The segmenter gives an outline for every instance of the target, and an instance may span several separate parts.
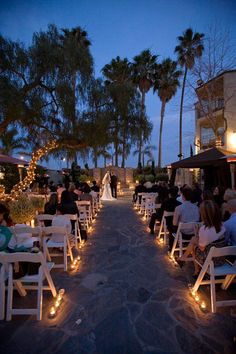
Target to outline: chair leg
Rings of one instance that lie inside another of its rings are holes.
[[[162,219],[159,230],[158,234],[157,239],[160,239],[162,231],[163,225],[163,217]]]
[[[164,226],[163,224],[164,230],[164,243],[166,246],[167,242],[167,230],[166,221],[165,217],[163,222]]]
[[[5,268],[2,264],[2,266],[0,270],[0,320],[3,320],[5,316],[5,278]]]
[[[67,243],[65,237],[64,239],[64,245],[63,249],[64,263],[64,271],[67,271]]]
[[[71,248],[70,241],[67,235],[67,245],[70,258],[71,262],[73,262],[73,256]]]
[[[8,286],[7,303],[7,312],[6,319],[7,321],[11,321],[12,317],[12,311],[13,293],[13,271],[12,264],[9,264],[8,282]]]
[[[179,235],[178,237],[178,232],[175,236],[175,238],[172,248],[170,255],[172,257],[173,257],[177,244]]]
[[[183,244],[182,239],[182,235],[180,232],[179,239],[179,256],[182,257],[183,253]]]
[[[210,267],[210,283],[211,299],[211,309],[214,314],[216,311],[216,299],[215,284],[214,267],[214,265],[212,261],[211,260]]]
[[[42,309],[43,293],[43,281],[42,270],[42,266],[40,266],[39,273],[38,291],[37,298],[37,319],[39,322],[42,318]]]
[[[231,283],[234,279],[235,277],[235,275],[227,275],[221,287],[222,289],[227,290]]]

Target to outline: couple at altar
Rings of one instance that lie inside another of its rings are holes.
[[[103,187],[101,200],[107,201],[112,200],[116,200],[117,198],[117,177],[113,172],[107,171],[104,177],[103,176],[102,185]]]

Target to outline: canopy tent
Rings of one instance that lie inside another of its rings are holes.
[[[235,152],[225,150],[221,148],[212,147],[214,148],[209,149],[191,157],[172,163],[171,166],[172,171],[171,178],[171,184],[174,184],[176,173],[177,168],[199,168],[204,170],[204,176],[205,188],[211,188],[217,185],[221,185],[227,188],[232,186],[229,162],[227,157],[235,155]]]
[[[0,154],[0,164],[3,163],[7,163],[17,165],[28,165],[29,163],[27,161],[15,158],[11,156]]]
[[[210,149],[209,149],[191,157],[172,163],[171,166],[172,169],[183,168],[202,168],[206,166],[218,165],[225,164],[227,163],[226,159],[221,159],[227,157],[225,156],[235,155],[234,152],[229,151],[219,148],[214,147]]]

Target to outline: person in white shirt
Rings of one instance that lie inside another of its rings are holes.
[[[52,226],[63,227],[65,227],[69,236],[71,233],[71,229],[72,229],[71,225],[71,221],[65,216],[63,214],[63,209],[60,205],[58,206],[57,207],[57,211],[55,216],[53,217],[52,222]],[[51,239],[54,242],[63,242],[63,237],[62,235],[52,234]]]

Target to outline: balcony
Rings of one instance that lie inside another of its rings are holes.
[[[213,113],[220,110],[224,108],[224,99],[217,99],[210,102],[204,102],[203,101],[201,109],[198,105],[197,112],[197,119],[204,117],[207,115],[210,110]]]
[[[219,139],[211,139],[207,141],[204,141],[200,143],[200,150],[205,150],[215,147],[220,147],[224,146],[224,143],[223,138]]]

